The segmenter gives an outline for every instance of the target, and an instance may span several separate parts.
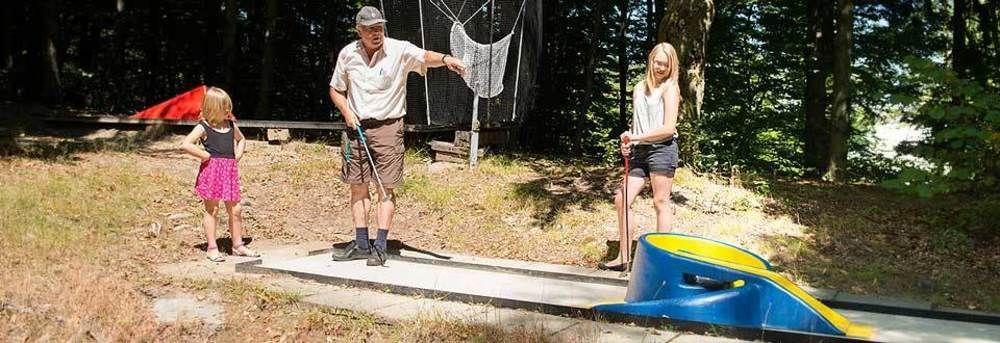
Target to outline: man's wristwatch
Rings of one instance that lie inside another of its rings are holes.
[[[446,64],[446,63],[445,59],[449,57],[453,57],[451,55],[447,54],[443,54],[442,57],[441,62],[442,60],[442,64]]]

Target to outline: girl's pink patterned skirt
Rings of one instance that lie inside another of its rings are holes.
[[[241,197],[239,174],[236,160],[229,158],[214,158],[214,157],[202,163],[197,177],[195,191],[201,198],[211,200],[219,200],[231,202],[236,202],[240,201]]]

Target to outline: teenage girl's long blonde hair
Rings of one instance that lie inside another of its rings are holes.
[[[204,120],[214,127],[218,127],[231,117],[232,107],[232,102],[230,97],[223,89],[216,87],[209,87],[206,91],[201,109],[201,119]]]
[[[645,81],[645,89],[647,96],[654,89],[658,87],[662,83],[667,81],[676,83],[678,82],[679,66],[679,62],[676,50],[672,45],[666,42],[662,42],[653,47],[648,56],[647,63],[647,67]],[[668,67],[667,76],[662,80],[656,80],[653,69],[654,58],[661,52],[666,54],[668,61]]]

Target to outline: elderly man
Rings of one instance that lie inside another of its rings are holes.
[[[378,8],[367,6],[361,9],[355,17],[359,39],[340,50],[330,85],[330,97],[343,116],[347,126],[343,152],[344,158],[341,174],[342,181],[350,185],[351,211],[357,238],[342,251],[334,251],[333,259],[339,261],[366,259],[369,266],[382,266],[386,260],[386,242],[395,209],[393,190],[402,183],[404,145],[403,141],[404,117],[406,113],[406,91],[407,75],[414,71],[423,75],[428,67],[432,68],[444,66],[461,75],[465,72],[465,65],[461,60],[448,55],[419,48],[409,42],[385,37],[385,20]],[[369,244],[368,215],[370,207],[369,186],[376,171],[381,180],[379,202],[376,214],[378,229],[375,244]],[[367,152],[356,130],[359,125],[364,131],[368,146]],[[370,152],[375,171],[367,160]]]

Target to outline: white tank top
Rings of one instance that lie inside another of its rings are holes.
[[[631,132],[634,134],[645,134],[659,128],[664,127],[664,112],[665,106],[663,100],[663,92],[673,86],[671,86],[655,89],[648,94],[645,90],[645,80],[643,83],[635,87],[633,94],[633,114]],[[634,144],[644,144],[661,143],[670,139],[666,139],[658,142],[643,142]]]

